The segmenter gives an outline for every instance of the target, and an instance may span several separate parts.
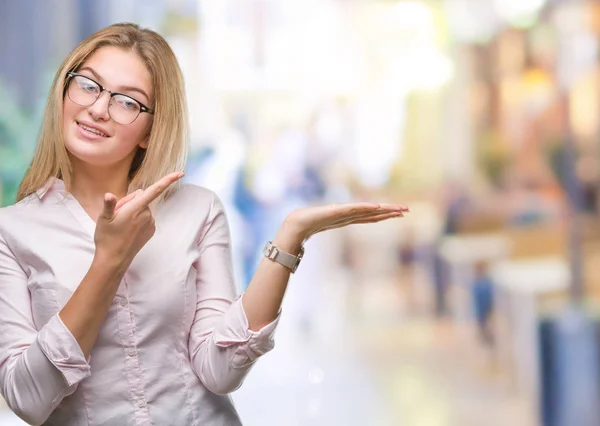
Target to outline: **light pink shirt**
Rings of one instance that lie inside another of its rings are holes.
[[[94,254],[94,222],[58,179],[52,179],[45,187],[15,205],[0,210],[0,376],[1,392],[11,409],[27,422],[37,425],[77,426],[82,425],[230,426],[241,424],[229,394],[240,386],[256,359],[273,348],[273,335],[279,317],[258,332],[250,331],[240,298],[236,298],[231,259],[229,228],[222,204],[212,191],[185,183],[170,199],[153,210],[158,230],[135,258],[120,284],[90,357],[86,360],[78,344],[57,315],[89,270]]]

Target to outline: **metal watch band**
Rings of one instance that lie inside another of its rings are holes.
[[[271,260],[276,262],[290,269],[293,274],[296,271],[304,254],[304,247],[301,247],[299,254],[296,256],[282,251],[274,245],[273,246],[272,241],[268,241],[265,246],[263,252],[264,255]]]

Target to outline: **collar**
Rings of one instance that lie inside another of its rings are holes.
[[[36,195],[41,199],[42,199],[50,192],[64,190],[65,186],[62,180],[55,177],[50,177],[43,186],[36,191]]]

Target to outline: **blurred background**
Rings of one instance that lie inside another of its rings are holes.
[[[261,257],[261,248],[289,212],[302,206],[353,201],[387,201],[408,204],[411,212],[402,219],[326,232],[308,240],[305,259],[288,287],[275,349],[260,361],[234,398],[245,425],[582,426],[600,425],[598,299],[600,295],[600,222],[598,218],[600,182],[600,2],[592,0],[80,0],[0,0],[0,205],[10,205],[33,152],[50,83],[63,58],[85,37],[112,22],[131,21],[162,33],[178,57],[186,79],[192,128],[192,148],[185,179],[216,191],[226,206],[231,227],[237,285],[243,291]],[[21,424],[0,401],[0,425]]]

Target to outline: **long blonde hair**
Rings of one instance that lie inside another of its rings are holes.
[[[87,38],[72,51],[59,68],[52,84],[34,157],[21,183],[17,196],[17,202],[30,195],[43,186],[50,178],[55,177],[63,180],[67,188],[71,187],[72,167],[63,138],[63,104],[67,80],[67,72],[76,70],[98,49],[105,46],[112,46],[133,51],[140,57],[150,72],[154,94],[154,114],[149,136],[147,149],[138,148],[129,175],[129,190],[144,189],[168,173],[183,170],[186,160],[188,148],[188,117],[183,76],[176,57],[164,38],[155,32],[129,23],[113,24],[97,32]]]

